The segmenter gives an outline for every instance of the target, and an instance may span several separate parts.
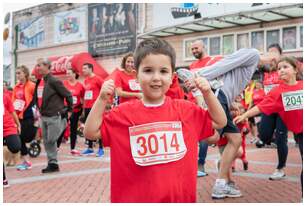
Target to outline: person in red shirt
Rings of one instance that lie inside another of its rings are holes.
[[[203,78],[195,78],[196,85],[202,93],[208,107],[207,111],[188,101],[184,100],[172,99],[165,95],[172,81],[175,65],[175,52],[167,41],[159,39],[146,39],[137,46],[135,53],[135,67],[137,71],[137,75],[143,94],[143,98],[133,100],[119,106],[104,114],[108,99],[114,92],[114,82],[110,79],[103,84],[100,94],[91,111],[85,124],[85,134],[94,139],[102,137],[105,146],[111,146],[111,202],[185,202],[196,202],[196,179],[197,165],[196,161],[198,141],[202,139],[212,140],[211,136],[215,133],[213,128],[222,128],[226,123],[226,118],[221,106],[211,90],[207,80]]]
[[[293,132],[298,137],[298,141],[300,153],[302,158],[303,150],[303,81],[297,81],[296,79],[298,72],[295,59],[291,57],[283,57],[278,63],[277,65],[279,76],[282,81],[279,86],[273,88],[265,97],[260,103],[245,113],[240,116],[237,116],[234,120],[235,123],[239,123],[245,119],[256,115],[262,112],[267,115],[274,113],[278,113],[280,117],[283,121],[289,130]],[[301,187],[303,180],[303,170],[301,173]]]
[[[3,145],[6,145],[10,152],[14,153],[18,153],[21,147],[21,143],[20,138],[18,135],[21,131],[21,126],[17,115],[15,111],[9,95],[6,91],[3,94],[3,110],[4,108],[3,115]],[[4,162],[3,164],[3,187],[9,187],[9,184],[7,178],[6,178]]]
[[[17,170],[24,170],[31,169],[32,164],[29,160],[28,156],[28,149],[26,144],[34,139],[38,128],[34,124],[34,118],[32,110],[32,106],[33,106],[32,102],[35,88],[35,84],[28,79],[30,75],[29,70],[26,66],[23,65],[16,68],[16,77],[18,81],[13,90],[12,99],[13,105],[20,122],[21,126],[21,131],[20,135],[21,141],[21,157],[22,163],[17,166]]]
[[[79,151],[75,149],[77,137],[77,131],[79,118],[82,113],[82,109],[83,101],[85,90],[83,85],[77,80],[79,76],[74,70],[70,68],[67,71],[68,80],[64,80],[64,86],[71,92],[73,100],[73,110],[72,114],[70,118],[70,144],[71,154],[74,155],[80,155]]]
[[[83,103],[84,111],[84,118],[86,122],[86,120],[91,109],[94,103],[98,97],[99,96],[99,92],[101,88],[103,81],[101,78],[93,73],[93,65],[89,63],[84,63],[82,69],[83,75],[85,76],[84,85],[85,90],[84,95],[84,105]],[[89,139],[86,135],[85,137],[88,143],[88,148],[81,152],[82,155],[92,155],[94,154],[93,145],[93,141]],[[97,157],[101,157],[104,155],[103,144],[102,146],[102,141],[103,140],[99,139],[99,148],[97,153],[96,154]]]
[[[121,63],[121,68],[124,70],[118,70],[116,77],[115,83],[116,87],[116,92],[119,97],[119,104],[136,98],[141,99],[142,95],[141,90],[136,78],[136,72],[134,68],[134,60],[133,55],[132,53],[128,53],[128,54],[124,56]]]
[[[278,114],[275,113],[270,115],[261,114],[261,123],[258,128],[259,136],[263,146],[265,144],[270,144],[274,141],[277,146],[278,164],[274,172],[269,178],[271,180],[279,180],[285,177],[285,169],[288,153],[288,130],[286,126]],[[264,88],[266,95],[273,88],[277,86],[281,83],[277,69],[276,63],[271,65],[266,65],[264,69],[264,81],[263,79]],[[282,55],[282,48],[277,44],[269,45],[268,50],[270,53],[274,53],[280,56]]]

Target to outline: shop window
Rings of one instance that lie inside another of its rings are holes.
[[[238,34],[237,37],[237,50],[241,49],[242,48],[249,48],[249,34],[247,33],[243,33],[245,34]]]
[[[223,55],[225,55],[230,54],[234,52],[234,35],[226,35],[224,36],[223,37]]]
[[[255,31],[257,32],[252,32],[251,35],[251,46],[252,48],[256,48],[258,50],[262,53],[264,52],[264,31]]]
[[[266,49],[268,52],[268,47],[272,44],[276,44],[276,43],[280,45],[280,32],[277,28],[277,30],[273,30],[267,31],[266,38],[267,43],[266,45]]]
[[[296,27],[289,27],[287,28],[283,28],[283,49],[285,50],[289,50],[296,49]]]
[[[209,52],[211,53],[209,53],[211,56],[220,55],[221,53],[220,49],[221,45],[221,38],[219,37],[213,37],[209,39],[210,43],[209,41],[209,49],[210,47]]]

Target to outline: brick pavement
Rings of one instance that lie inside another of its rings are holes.
[[[59,173],[41,175],[41,169],[45,167],[46,161],[44,150],[39,157],[31,159],[33,164],[32,170],[22,171],[18,171],[13,167],[6,167],[7,174],[11,187],[3,189],[3,202],[8,203],[41,203],[54,202],[71,203],[76,202],[81,203],[88,203],[109,202],[110,190],[110,168],[109,149],[106,149],[106,155],[102,158],[92,157],[81,157],[71,156],[69,152],[69,144],[63,144],[59,153],[60,169]],[[269,181],[268,177],[274,170],[276,166],[276,149],[266,148],[259,149],[249,144],[247,147],[247,157],[249,161],[249,170],[244,173],[240,159],[236,164],[237,172],[234,173],[234,180],[243,193],[243,197],[239,198],[229,198],[222,200],[212,200],[210,196],[217,172],[215,166],[215,160],[219,157],[217,148],[209,147],[206,168],[209,175],[205,177],[198,178],[197,193],[197,202],[202,203],[233,203],[237,202],[242,203],[295,203],[300,202],[301,196],[299,178],[301,167],[301,161],[298,149],[293,143],[290,143],[286,171],[286,178],[280,181]],[[83,139],[79,139],[79,145],[84,148]]]

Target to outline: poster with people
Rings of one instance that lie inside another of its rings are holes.
[[[43,44],[45,40],[45,18],[43,17],[39,17],[29,21],[25,21],[18,24],[18,47],[19,49],[36,48],[43,46]]]
[[[86,12],[86,7],[81,7],[76,9],[67,11],[61,12],[54,14],[54,43],[63,43],[77,41],[85,40],[86,38],[85,30]]]
[[[101,4],[89,4],[88,9],[88,37],[89,41],[88,45],[88,49],[92,56],[103,56],[123,54],[124,53],[133,51],[135,49],[136,41],[136,26],[137,4],[133,3],[117,3],[113,4],[107,3]]]

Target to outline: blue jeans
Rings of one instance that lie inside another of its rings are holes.
[[[200,147],[199,150],[199,155],[198,164],[204,165],[205,164],[205,160],[207,155],[208,145],[209,144],[204,141],[200,141],[199,144],[200,142],[199,147]]]

